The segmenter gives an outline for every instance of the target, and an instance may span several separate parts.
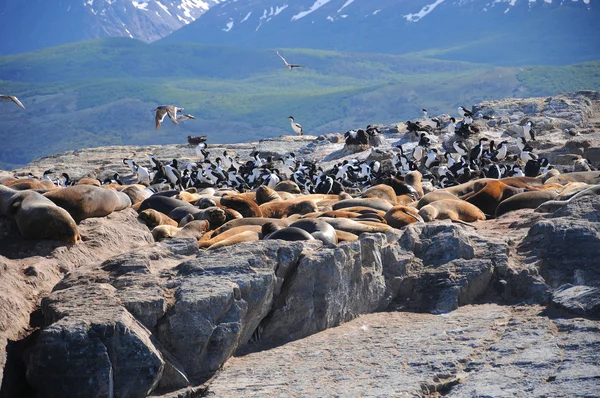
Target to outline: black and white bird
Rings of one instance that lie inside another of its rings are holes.
[[[188,135],[187,138],[188,144],[192,145],[196,145],[201,144],[206,142],[207,138],[207,136],[206,135],[198,136],[192,136]]]
[[[0,94],[0,100],[5,101],[11,101],[13,102],[22,108],[25,109],[25,107],[21,102],[16,96],[8,95],[4,95]]]
[[[440,128],[441,122],[438,118],[433,118],[429,116],[427,109],[423,108],[422,111],[424,114],[424,123],[434,129]]]
[[[440,162],[437,158],[438,153],[437,149],[433,148],[431,148],[429,152],[427,154],[425,160],[425,167],[428,169],[435,166],[439,166]]]
[[[293,64],[289,64],[283,56],[277,51],[276,50],[277,55],[281,58],[285,65],[285,66],[288,70],[292,70],[294,68],[302,68],[306,67],[303,65]]]
[[[156,114],[155,115],[156,129],[160,129],[162,123],[167,115],[175,125],[178,125],[178,118],[177,113],[182,111],[185,108],[181,108],[171,105],[161,105],[155,109]]]
[[[528,151],[528,152],[533,150],[533,147],[527,143],[526,139],[523,137],[519,137],[515,142],[518,147],[520,151]]]
[[[496,162],[503,161],[506,157],[508,149],[508,143],[507,141],[503,141],[498,144],[498,145],[495,150],[491,151],[489,157],[492,161]]]
[[[472,148],[470,152],[470,159],[473,160],[479,160],[483,154],[484,150],[483,143],[483,141],[488,141],[488,139],[484,137],[479,140],[479,144]]]
[[[521,151],[521,154],[520,152],[519,157],[522,161],[527,162],[531,160],[538,160],[538,156],[533,153],[534,152],[526,151]]]
[[[533,129],[533,122],[529,120],[527,120],[525,124],[521,127],[523,127],[523,137],[528,141],[536,141],[535,139],[535,135]]]
[[[150,183],[150,174],[148,170],[148,169],[133,162],[135,173],[138,179],[138,183]]]
[[[454,117],[452,117],[451,116],[450,121],[446,127],[447,132],[451,134],[454,134],[456,129],[456,121]]]
[[[291,116],[289,116],[288,119],[290,119],[291,123],[291,126],[293,130],[296,134],[301,135],[303,134],[303,129],[301,125],[299,123],[295,122],[294,118]]]
[[[173,188],[179,187],[180,190],[181,188],[181,175],[178,169],[170,165],[166,165],[165,168],[165,174],[168,180],[172,187]]]
[[[179,122],[192,119],[193,120],[197,119],[192,115],[190,114],[183,114],[181,115],[177,115],[177,121]]]
[[[331,193],[334,183],[333,177],[332,179],[331,177],[324,174],[319,177],[319,181],[315,189],[315,193],[320,194],[327,194]]]
[[[453,143],[453,147],[460,157],[465,156],[468,154],[468,150],[463,141],[458,140]]]
[[[463,118],[468,116],[472,118],[473,116],[473,112],[463,106],[459,106],[458,108],[458,112],[461,117],[463,117]]]

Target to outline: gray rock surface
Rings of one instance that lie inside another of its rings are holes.
[[[525,396],[595,396],[597,388],[600,331],[598,322],[580,319],[560,319],[540,315],[541,307],[534,306],[514,307],[491,305],[463,306],[448,314],[438,315],[403,312],[387,312],[365,315],[345,324],[271,350],[255,352],[231,359],[208,387],[208,397],[287,396],[363,396],[367,397],[402,396]]]
[[[581,285],[575,286],[567,284],[560,287],[553,292],[552,299],[552,304],[557,307],[568,311],[580,316],[589,317],[600,318],[600,288]]]

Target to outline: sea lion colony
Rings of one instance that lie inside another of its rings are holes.
[[[354,240],[364,232],[384,232],[392,228],[401,228],[411,223],[447,219],[464,224],[496,217],[516,209],[541,207],[539,211],[554,211],[575,195],[597,194],[600,175],[588,162],[575,161],[573,172],[560,174],[548,161],[535,155],[527,140],[535,140],[533,123],[525,119],[521,124],[523,136],[516,139],[516,153],[507,140],[496,145],[488,140],[476,120],[482,118],[460,106],[461,122],[451,117],[431,118],[424,108],[425,120],[407,123],[406,135],[419,142],[409,154],[400,144],[390,150],[388,162],[345,160],[325,170],[320,164],[296,158],[292,152],[280,159],[262,158],[256,150],[246,161],[226,151],[213,159],[204,136],[198,140],[188,137],[188,142],[195,144],[198,160],[184,165],[176,159],[165,163],[148,154],[149,168],[138,164],[135,159],[122,159],[131,169],[130,184],[124,184],[118,174],[106,179],[84,178],[73,182],[66,173],[53,180],[54,170],[47,170],[41,179],[31,175],[26,178],[6,177],[0,179],[0,214],[15,220],[22,237],[34,239],[54,239],[74,244],[80,239],[76,224],[87,218],[104,216],[131,206],[139,213],[139,220],[149,227],[155,240],[176,237],[195,237],[200,248],[210,249],[263,239],[302,240],[318,239],[329,245]],[[378,128],[369,127],[345,133],[345,147],[361,151],[377,145]],[[453,134],[452,151],[444,151],[437,143],[440,133]],[[464,144],[467,139],[479,142],[469,148]]]

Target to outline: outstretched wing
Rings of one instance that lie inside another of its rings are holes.
[[[289,66],[290,66],[283,56],[280,55],[278,51],[276,51],[277,55],[282,59],[286,67]]]
[[[306,67],[304,65],[292,64],[288,66],[291,68],[302,68]]]
[[[177,110],[175,107],[171,106],[167,106],[166,109],[167,114],[172,121],[175,125],[178,125],[177,116]]]
[[[156,129],[160,129],[161,125],[167,114],[167,110],[164,108],[157,108],[156,111],[155,121],[156,123]]]
[[[22,108],[25,109],[25,107],[16,96],[8,95],[1,95],[0,98],[5,101],[7,101],[9,100],[13,102]]]

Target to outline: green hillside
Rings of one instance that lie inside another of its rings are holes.
[[[0,103],[0,167],[7,168],[25,164],[35,158],[69,149],[104,145],[182,143],[187,135],[207,134],[212,142],[238,142],[291,133],[287,116],[292,115],[303,125],[307,135],[334,132],[374,123],[391,123],[421,116],[420,109],[425,106],[433,113],[452,113],[458,104],[470,105],[485,99],[551,94],[582,89],[600,89],[600,61],[564,67],[500,68],[485,65],[432,59],[422,56],[398,56],[386,54],[353,54],[305,49],[279,49],[288,61],[308,65],[305,69],[288,71],[273,50],[252,50],[194,44],[169,45],[156,43],[148,44],[123,38],[97,40],[72,44],[14,56],[0,57],[0,92],[17,95],[28,109],[23,110],[10,103]],[[198,118],[175,126],[167,119],[161,130],[155,130],[152,111],[157,105],[170,103],[183,107]]]

